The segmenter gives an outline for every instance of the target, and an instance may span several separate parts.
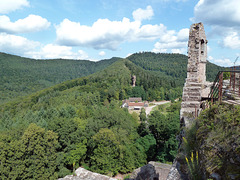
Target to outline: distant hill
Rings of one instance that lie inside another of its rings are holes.
[[[111,101],[111,99],[121,100],[133,96],[137,96],[141,97],[145,100],[152,100],[156,99],[158,100],[169,99],[170,94],[175,98],[180,96],[182,87],[179,87],[174,84],[174,81],[170,80],[165,77],[160,77],[154,73],[150,73],[142,68],[136,65],[127,59],[119,59],[119,60],[110,65],[106,68],[100,71],[85,77],[69,80],[33,93],[27,96],[16,99],[11,102],[6,103],[1,106],[0,107],[7,107],[8,105],[12,106],[14,104],[23,104],[23,107],[28,107],[40,101],[41,97],[46,96],[51,96],[52,92],[61,92],[67,90],[71,92],[75,91],[77,87],[81,87],[81,91],[88,92],[99,92],[101,96],[105,100]],[[133,89],[131,85],[132,81],[131,79],[132,75],[137,75],[136,87]]]
[[[0,105],[0,151],[1,165],[0,177],[3,179],[32,179],[33,177],[39,179],[56,179],[72,172],[75,167],[82,166],[96,172],[110,175],[114,175],[119,172],[124,173],[130,172],[134,169],[145,165],[147,161],[152,160],[164,162],[173,160],[177,152],[178,143],[175,137],[179,131],[179,116],[180,102],[174,104],[169,107],[166,114],[162,114],[159,110],[149,116],[148,129],[144,124],[139,122],[138,115],[133,113],[132,115],[128,113],[127,109],[120,108],[121,100],[131,97],[141,97],[145,100],[161,100],[166,99],[173,100],[182,95],[182,85],[178,85],[177,78],[165,74],[168,72],[154,71],[146,70],[127,59],[119,59],[107,67],[97,72],[84,77],[68,80],[61,83],[5,103]],[[10,67],[14,67],[19,70],[18,75],[23,71],[29,79],[30,84],[34,80],[34,65],[30,66],[33,68],[29,72],[20,62],[19,69],[10,59]],[[39,61],[28,59],[22,59],[23,63],[27,64],[38,63],[39,67],[44,66],[40,63],[47,63],[48,68],[53,62],[52,69],[56,69],[55,66],[64,69],[64,67],[59,66],[53,61]],[[7,72],[12,77],[17,77],[12,69],[8,67],[5,73],[7,79]],[[132,75],[137,75],[136,87],[131,87],[132,79]],[[78,62],[70,61],[66,62],[64,60],[64,65]],[[16,82],[21,83],[21,77]],[[39,72],[44,72],[44,68]],[[27,72],[32,76],[27,76]],[[22,78],[23,82],[27,78]],[[61,63],[61,61],[55,61]]]
[[[128,113],[127,109],[120,108],[121,100],[134,96],[141,96],[145,99],[153,99],[157,98],[162,99],[179,97],[181,93],[181,87],[173,87],[171,82],[152,74],[126,59],[122,59],[115,62],[103,70],[95,73],[88,76],[66,81],[62,83],[55,85],[21,98],[0,105],[0,148],[1,166],[0,177],[3,179],[29,179],[34,178],[43,179],[56,179],[72,172],[76,164],[76,168],[80,165],[86,167],[92,171],[110,175],[114,175],[119,172],[122,173],[127,173],[146,164],[147,160],[153,160],[172,161],[176,153],[177,143],[175,136],[178,131],[179,109],[177,104],[169,109],[169,115],[164,116],[159,113],[155,113],[149,123],[150,127],[154,133],[153,134],[148,131],[140,124],[136,113],[132,115]],[[133,74],[137,75],[136,87],[131,87],[131,77]],[[168,144],[161,148],[168,152],[161,154],[160,148],[160,144]],[[155,124],[160,117],[163,124]],[[164,127],[163,131],[157,127]]]
[[[159,76],[165,77],[169,79],[174,79],[177,85],[182,86],[184,85],[185,79],[187,75],[187,63],[188,57],[185,55],[180,54],[160,53],[145,52],[141,53],[136,53],[128,57],[130,61],[146,70],[153,72]],[[209,62],[207,62],[206,69],[206,77],[208,81],[214,81],[218,71],[226,69]]]
[[[94,62],[86,60],[66,60],[62,59],[44,60],[38,60],[26,58],[21,57],[3,53],[0,53],[0,95],[0,104],[17,97],[27,95],[32,93],[65,81],[89,75],[103,69],[111,64],[121,58],[112,58],[107,60],[103,60],[98,62]]]
[[[2,104],[16,98],[30,94],[65,81],[87,76],[104,69],[115,62],[122,59],[114,57],[110,59],[94,62],[86,60],[66,60],[62,59],[44,60],[38,60],[21,57],[3,53],[0,53],[0,104]],[[148,52],[136,53],[126,58],[135,65],[132,69],[132,73],[138,76],[137,81],[137,86],[144,86],[146,90],[153,87],[174,88],[178,87],[181,89],[184,83],[186,76],[187,56],[179,54],[154,53]],[[207,65],[207,80],[213,81],[218,71],[223,69],[223,68],[208,62]],[[140,72],[139,68],[145,70],[144,73],[138,73]],[[138,81],[139,76],[141,79],[145,78],[145,80]],[[154,80],[149,78],[149,76],[156,78]],[[156,94],[155,99],[160,96]],[[157,84],[152,84],[153,82],[157,82]],[[131,65],[128,66],[131,70]]]

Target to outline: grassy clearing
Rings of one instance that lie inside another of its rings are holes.
[[[171,103],[171,102],[164,104],[156,106],[157,107],[154,107],[152,111],[158,110],[162,111],[160,112],[163,113],[165,116],[167,113],[167,108],[170,107]]]

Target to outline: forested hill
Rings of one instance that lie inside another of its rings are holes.
[[[83,91],[90,92],[99,92],[103,100],[110,101],[111,99],[122,100],[128,97],[141,97],[145,100],[173,100],[173,99],[181,96],[182,90],[182,86],[176,86],[174,79],[168,79],[165,77],[160,77],[141,68],[130,61],[126,59],[121,59],[104,69],[98,72],[85,77],[69,80],[51,87],[42,90],[25,97],[22,97],[11,102],[3,104],[0,108],[2,107],[4,108],[10,106],[14,107],[17,103],[19,108],[22,103],[24,107],[32,106],[32,104],[41,101],[43,96],[51,97],[52,92],[56,92],[63,91],[76,88],[80,86]],[[132,75],[137,75],[136,87],[132,88],[131,83],[132,85]]]
[[[175,80],[178,84],[179,85],[183,86],[187,73],[187,62],[188,58],[186,55],[178,54],[160,53],[145,52],[141,53],[136,53],[128,57],[130,61],[146,70],[153,72],[158,75],[161,76],[165,76],[165,77],[170,79],[174,78]],[[221,67],[209,62],[207,62],[206,69],[206,77],[208,81],[214,81],[216,76],[217,72],[221,70],[224,70],[226,68]]]
[[[65,60],[61,59],[47,60],[37,60],[1,53],[0,54],[0,104],[2,104],[18,97],[28,95],[32,93],[68,80],[70,80],[81,77],[86,76],[106,68],[113,63],[119,60],[123,58],[112,58],[108,60],[103,60],[96,62],[85,60],[78,61],[76,60]],[[164,96],[170,99],[173,97],[168,97],[169,93],[164,95],[160,95],[148,88],[151,87],[159,87],[158,91],[160,91],[160,87],[165,88],[174,88],[179,87],[180,90],[184,83],[186,76],[187,56],[179,54],[154,53],[149,52],[135,53],[127,58],[135,65],[133,69],[134,70],[133,74],[137,75],[137,82],[139,86],[144,86],[144,90],[148,89],[149,93],[154,95],[151,96],[156,99],[160,99]],[[218,71],[223,69],[223,68],[208,62],[207,65],[207,80],[213,81]],[[147,81],[138,81],[139,76],[144,77]],[[143,74],[139,73],[139,67],[145,70]],[[155,83],[156,79],[158,84],[153,85],[152,83]],[[154,80],[149,78],[149,76],[154,77]]]
[[[169,108],[169,115],[163,115],[158,111],[149,117],[149,128],[151,132],[142,124],[140,125],[138,118],[136,114],[130,115],[126,109],[120,108],[121,100],[133,96],[141,96],[145,99],[152,99],[156,98],[163,99],[171,97],[173,99],[180,96],[181,92],[179,87],[173,88],[170,82],[159,77],[151,74],[127,60],[119,60],[103,70],[89,76],[67,81],[32,94],[19,100],[13,101],[0,105],[0,179],[56,179],[72,172],[74,168],[82,166],[95,172],[111,175],[130,172],[134,169],[145,165],[147,161],[154,160],[164,162],[173,160],[177,152],[177,142],[175,137],[178,132],[179,126],[179,103]],[[131,75],[134,74],[138,75],[136,88],[131,86]],[[160,119],[163,121],[156,121]]]
[[[62,59],[44,60],[38,60],[26,58],[21,57],[3,53],[0,53],[0,104],[1,104],[17,97],[27,95],[53,85],[58,84],[65,81],[89,75],[103,69],[111,64],[116,61],[121,58],[112,58],[108,60],[103,60],[98,62],[94,62],[86,60],[66,60]]]
[[[66,81],[62,83],[47,88],[17,100],[15,100],[0,105],[0,179],[56,179],[72,172],[74,168],[82,166],[95,172],[111,175],[130,172],[134,169],[145,165],[147,161],[151,161],[172,162],[177,154],[178,143],[175,137],[179,132],[179,115],[180,103],[175,103],[167,109],[167,114],[162,114],[159,110],[148,116],[148,128],[146,128],[145,123],[140,123],[136,114],[130,115],[126,109],[120,108],[121,104],[121,100],[131,97],[141,97],[145,100],[161,100],[166,99],[173,100],[182,95],[182,86],[178,86],[174,79],[159,75],[143,69],[127,59],[120,59],[104,69],[88,76]],[[136,87],[131,86],[131,75],[137,75]],[[141,121],[145,122],[146,115],[139,116]]]

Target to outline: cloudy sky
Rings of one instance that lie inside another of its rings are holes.
[[[231,66],[240,53],[240,0],[0,0],[0,52],[3,52],[38,59],[66,58],[71,59],[84,59],[95,60],[107,59],[113,57],[126,57],[131,54],[136,52],[147,51],[169,53],[178,53],[187,54],[188,31],[192,23],[199,22],[203,22],[208,40],[208,60],[216,64],[223,66]],[[235,64],[240,64],[240,60]]]

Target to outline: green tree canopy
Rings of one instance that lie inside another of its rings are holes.
[[[120,153],[120,143],[118,142],[116,137],[114,133],[109,129],[103,128],[98,133],[93,136],[93,141],[96,147],[93,152],[93,154],[91,157],[91,161],[92,169],[100,173],[106,174],[111,173],[113,172],[114,174],[118,172],[120,168],[119,165],[118,161]]]
[[[56,156],[57,134],[51,131],[46,131],[42,128],[39,127],[35,124],[30,124],[28,128],[25,131],[22,137],[18,140],[13,140],[6,142],[7,139],[9,139],[8,137],[2,138],[0,144],[1,148],[0,152],[1,162],[1,178],[4,179],[57,179],[56,166],[57,166],[56,161],[57,156]],[[5,141],[5,143],[2,142]]]

